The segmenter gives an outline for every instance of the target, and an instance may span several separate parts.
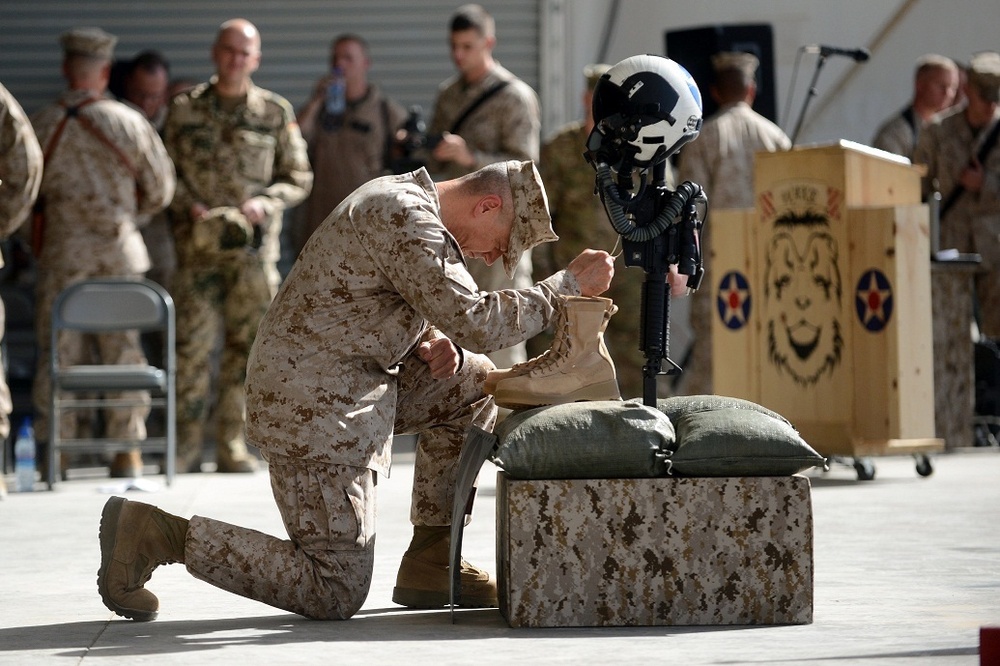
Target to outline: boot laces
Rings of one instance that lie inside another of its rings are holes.
[[[538,372],[542,372],[556,364],[569,353],[571,346],[570,322],[567,316],[561,320],[561,326],[556,330],[556,334],[552,345],[550,349],[542,355],[536,358],[538,363],[530,369],[531,373]]]

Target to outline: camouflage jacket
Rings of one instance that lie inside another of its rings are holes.
[[[960,175],[970,159],[976,156],[981,146],[1000,119],[1000,107],[996,111],[992,121],[978,130],[973,130],[966,119],[963,107],[959,107],[934,118],[921,132],[913,158],[913,163],[926,165],[927,171],[923,179],[923,191],[925,196],[937,187],[945,201],[958,185]],[[979,192],[964,192],[941,218],[942,248],[954,247],[963,252],[977,251],[972,240],[973,226],[976,220],[983,217],[1000,215],[1000,143],[989,152],[983,164],[984,174],[983,186]]]
[[[512,159],[538,161],[540,139],[540,114],[538,97],[529,86],[500,65],[496,65],[481,81],[469,86],[457,75],[443,83],[437,97],[429,130],[432,135],[451,130],[454,123],[482,94],[501,81],[508,81],[507,86],[493,95],[466,118],[456,133],[462,137],[473,152],[476,162],[472,168],[465,168],[453,163],[445,164],[432,161],[428,168],[436,177],[452,179],[491,163]]]
[[[312,172],[308,161],[306,145],[297,126],[292,106],[281,96],[250,84],[245,101],[229,112],[224,110],[212,80],[177,96],[172,101],[164,129],[164,141],[177,169],[178,187],[171,208],[176,222],[174,228],[179,260],[189,259],[190,211],[192,205],[199,202],[211,209],[220,206],[238,206],[252,198],[259,198],[267,211],[260,256],[266,262],[277,262],[283,209],[303,201],[312,187]]]
[[[17,101],[4,86],[0,83],[0,238],[5,238],[14,232],[24,221],[37,196],[42,176],[42,152],[30,123]],[[0,268],[4,262],[0,257]]]
[[[877,130],[872,140],[873,147],[906,157],[911,159],[916,144],[921,122],[919,118],[913,114],[912,107],[908,107],[902,111],[898,112],[884,122]],[[913,118],[912,125],[909,118]]]
[[[420,341],[444,334],[463,348],[481,353],[506,347],[540,333],[552,321],[554,293],[579,294],[578,283],[566,270],[532,287],[515,291],[480,292],[468,272],[459,245],[442,224],[437,190],[425,169],[376,179],[356,189],[318,228],[291,271],[259,327],[247,366],[247,439],[262,450],[286,456],[375,469],[384,474],[388,472],[399,366],[419,362],[411,353]]]
[[[150,267],[145,245],[137,225],[169,203],[176,187],[174,170],[160,137],[146,118],[134,110],[107,97],[79,106],[94,96],[87,90],[71,90],[63,93],[58,103],[48,106],[32,116],[32,123],[43,153],[48,153],[39,196],[44,200],[45,224],[44,243],[39,260],[43,267],[55,268],[67,262],[75,264],[92,259],[107,273],[143,273]],[[70,108],[78,107],[78,116],[86,119],[109,141],[115,145],[120,155],[91,132],[77,118],[69,118],[55,142],[49,146],[54,134]]]
[[[775,151],[790,148],[790,140],[778,126],[755,111],[745,102],[739,102],[722,108],[705,122],[700,134],[696,139],[682,148],[679,154],[678,182],[691,181],[701,186],[707,194],[711,208],[752,208],[754,204],[754,155],[757,150]]]

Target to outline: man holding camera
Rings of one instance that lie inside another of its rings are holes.
[[[331,72],[318,80],[311,98],[298,114],[297,120],[309,149],[309,156],[314,172],[314,189],[302,209],[294,240],[297,254],[317,227],[344,198],[360,185],[387,172],[394,150],[395,133],[406,121],[407,111],[400,105],[385,95],[367,79],[371,61],[367,42],[357,34],[342,34],[333,41],[330,57]],[[339,92],[335,87],[331,96],[331,86],[343,86]]]
[[[437,98],[429,130],[431,136],[442,136],[431,152],[432,159],[427,169],[437,177],[454,178],[468,173],[487,164],[510,159],[538,160],[540,144],[540,113],[537,95],[529,86],[494,60],[492,53],[496,43],[494,19],[479,5],[470,4],[460,7],[452,17],[450,25],[450,47],[457,74],[442,85]],[[481,289],[522,288],[532,285],[530,256],[526,254],[517,267],[513,279],[509,279],[498,266],[488,267],[476,261],[470,266],[470,272]],[[522,344],[512,349],[490,355],[499,367],[508,367],[527,358]]]

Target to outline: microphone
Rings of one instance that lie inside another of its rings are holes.
[[[826,45],[808,45],[804,47],[804,51],[808,53],[816,53],[823,57],[833,56],[842,56],[850,58],[858,62],[862,62],[867,61],[870,57],[870,53],[866,48],[850,49]]]

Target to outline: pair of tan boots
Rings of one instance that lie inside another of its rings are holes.
[[[550,349],[536,357],[507,369],[496,369],[488,374],[484,387],[485,392],[493,394],[497,405],[509,409],[519,409],[580,401],[621,400],[614,363],[604,343],[604,333],[610,319],[618,309],[609,298],[573,296],[561,298],[556,304],[557,314],[554,340]]]

